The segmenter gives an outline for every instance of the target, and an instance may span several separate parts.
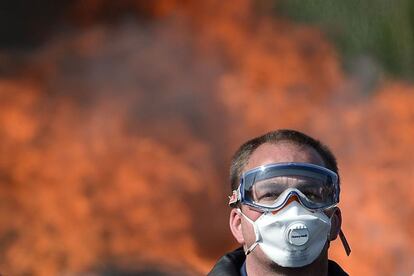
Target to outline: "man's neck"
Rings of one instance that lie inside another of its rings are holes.
[[[274,276],[279,275],[299,275],[297,276],[306,275],[319,275],[317,276],[324,275],[322,276],[328,275],[328,264],[327,251],[324,251],[315,261],[308,265],[303,267],[295,268],[288,268],[279,266],[273,262],[262,263],[256,258],[252,255],[247,256],[246,261],[247,276],[270,275]]]

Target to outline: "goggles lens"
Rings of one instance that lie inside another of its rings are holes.
[[[291,195],[296,195],[304,206],[311,209],[319,209],[328,207],[338,203],[339,199],[339,188],[337,175],[333,172],[323,167],[305,163],[282,163],[278,164],[273,164],[260,167],[247,172],[243,175],[240,188],[242,202],[246,203],[255,207],[274,210],[282,207]]]

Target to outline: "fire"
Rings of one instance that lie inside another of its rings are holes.
[[[362,96],[355,88],[359,85],[343,73],[335,50],[317,29],[254,13],[251,2],[246,0],[237,7],[217,1],[158,1],[153,6],[144,1],[126,1],[118,6],[105,1],[81,1],[71,8],[67,20],[77,19],[74,32],[52,36],[46,44],[27,55],[24,66],[13,74],[0,79],[0,122],[1,144],[0,167],[0,269],[7,275],[48,275],[111,271],[178,271],[189,274],[204,274],[221,254],[235,246],[227,225],[227,196],[230,192],[227,176],[230,157],[238,145],[253,136],[275,128],[296,128],[317,137],[328,144],[338,156],[342,178],[342,205],[345,232],[353,250],[351,257],[346,257],[337,240],[331,250],[332,255],[350,274],[411,273],[414,254],[413,223],[408,219],[413,216],[414,202],[410,194],[410,177],[414,168],[412,158],[414,87],[388,80],[370,96]],[[127,9],[143,20],[120,20],[111,25],[100,24],[110,10],[122,15]]]

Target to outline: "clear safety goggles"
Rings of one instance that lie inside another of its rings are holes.
[[[283,208],[290,198],[295,196],[306,209],[317,210],[326,209],[334,206],[339,203],[339,190],[338,175],[334,172],[326,168],[312,164],[306,163],[276,163],[263,166],[247,171],[241,176],[239,188],[233,192],[229,204],[232,205],[238,202],[245,204],[264,212],[275,211]]]

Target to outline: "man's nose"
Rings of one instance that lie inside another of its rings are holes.
[[[292,194],[294,195],[291,195],[285,205],[286,206],[291,203],[291,202],[296,201],[299,203],[300,203],[299,199],[296,194]]]
[[[274,211],[272,211],[272,214],[275,214],[287,206],[294,201],[298,202],[299,203],[300,203],[299,199],[296,194],[294,194],[290,196],[289,197],[286,203],[281,209]]]

